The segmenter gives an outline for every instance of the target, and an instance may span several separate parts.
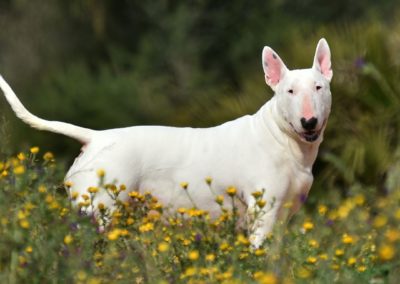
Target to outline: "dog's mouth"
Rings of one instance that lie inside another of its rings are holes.
[[[308,142],[313,142],[317,140],[320,135],[321,130],[317,131],[308,131],[300,133],[298,133],[300,136]]]
[[[326,123],[326,120],[325,120],[321,128],[317,130],[309,130],[300,132],[296,130],[292,123],[290,123],[291,126],[295,133],[299,136],[301,140],[312,143],[313,142],[314,142],[318,139],[321,134],[322,130],[323,130]]]

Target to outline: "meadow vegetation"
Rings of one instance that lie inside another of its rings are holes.
[[[215,197],[222,210],[218,219],[210,219],[202,208],[181,208],[174,212],[148,193],[132,193],[130,203],[115,202],[118,210],[112,214],[105,208],[98,208],[105,218],[111,219],[111,225],[102,233],[92,218],[80,214],[71,207],[63,182],[65,171],[81,145],[67,138],[31,130],[14,116],[5,101],[0,99],[0,283],[111,283],[216,283],[397,283],[400,275],[400,44],[399,9],[395,1],[334,1],[322,6],[315,0],[304,6],[302,1],[266,1],[253,6],[244,1],[151,1],[62,1],[44,0],[39,3],[31,1],[4,1],[0,3],[0,72],[9,82],[28,109],[43,118],[65,121],[96,129],[101,129],[144,124],[158,124],[201,127],[212,126],[242,115],[254,113],[272,94],[264,82],[260,60],[261,49],[266,44],[276,50],[290,69],[311,67],[316,43],[321,36],[326,38],[332,51],[333,79],[331,86],[333,101],[332,111],[314,170],[315,180],[308,199],[298,214],[287,224],[279,224],[261,249],[252,250],[249,246],[248,233],[237,226],[237,211],[224,209],[237,201],[234,188],[227,189],[226,195]],[[82,207],[89,206],[94,195],[101,189],[116,197],[124,188],[103,184],[100,170],[98,183],[89,188]],[[255,192],[259,199],[259,213],[272,204],[272,200],[263,200],[261,192]],[[206,183],[212,188],[212,177],[204,177]]]
[[[58,283],[272,283],[328,283],[336,281],[343,283],[365,283],[373,280],[379,283],[394,283],[399,273],[400,231],[400,192],[396,191],[370,200],[362,188],[353,188],[350,196],[342,198],[329,190],[325,199],[318,201],[310,212],[303,210],[288,225],[278,224],[273,233],[268,236],[263,246],[257,249],[251,249],[247,231],[238,227],[238,213],[235,206],[240,202],[235,187],[226,188],[226,195],[215,196],[215,202],[219,204],[221,209],[220,215],[213,219],[201,208],[179,208],[174,212],[149,193],[131,192],[129,202],[118,202],[118,194],[126,189],[123,185],[117,186],[101,182],[107,173],[99,169],[99,183],[87,189],[79,206],[83,208],[94,206],[91,201],[100,190],[106,190],[115,200],[116,211],[112,212],[101,203],[96,209],[100,212],[100,219],[111,220],[110,226],[101,231],[92,216],[87,216],[70,207],[70,201],[64,188],[70,186],[62,183],[63,168],[51,152],[42,153],[38,147],[32,147],[29,151],[10,157],[0,164],[0,206],[1,210],[0,227],[0,282],[5,283],[49,282]],[[258,206],[255,218],[261,215],[268,206],[272,206],[271,201],[263,200],[263,191],[254,191]],[[212,192],[213,180],[207,176],[204,181]],[[182,195],[191,184],[182,183]],[[77,194],[71,193],[71,199],[78,198]]]

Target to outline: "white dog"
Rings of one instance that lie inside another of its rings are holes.
[[[321,39],[317,46],[312,69],[289,70],[277,54],[269,47],[264,47],[262,54],[262,62],[266,83],[275,91],[275,95],[255,115],[248,115],[215,127],[201,129],[154,126],[139,126],[99,131],[84,128],[62,122],[42,120],[26,110],[8,84],[0,77],[0,85],[7,99],[17,116],[32,127],[66,135],[80,141],[83,145],[81,153],[67,173],[65,180],[73,185],[68,189],[70,196],[76,191],[80,195],[87,192],[88,187],[97,185],[99,181],[97,171],[103,168],[105,172],[105,182],[123,184],[128,188],[119,196],[123,200],[128,200],[130,191],[149,191],[165,205],[169,205],[173,208],[193,206],[192,199],[197,207],[207,210],[213,215],[221,209],[215,201],[215,194],[224,194],[228,186],[234,186],[246,205],[250,215],[255,210],[256,202],[251,193],[257,190],[265,190],[263,198],[271,205],[264,208],[266,212],[252,229],[251,242],[256,247],[262,244],[266,234],[271,231],[274,223],[283,216],[284,204],[292,203],[289,216],[296,212],[308,193],[313,181],[312,169],[329,115],[331,107],[330,81],[332,76],[330,49],[325,39]],[[99,192],[95,197],[94,204],[102,203],[109,207],[113,206],[113,201],[106,192]],[[211,191],[205,181],[206,176],[213,178]],[[189,198],[182,188],[182,182],[186,182]],[[80,197],[72,201],[75,205],[82,201]]]

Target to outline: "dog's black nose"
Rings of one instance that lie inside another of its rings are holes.
[[[302,119],[301,117],[301,124],[304,129],[308,131],[314,130],[316,126],[318,121],[317,118],[313,117],[307,120],[303,117]]]

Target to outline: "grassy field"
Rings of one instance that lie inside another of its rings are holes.
[[[79,214],[71,208],[62,180],[65,170],[52,153],[42,151],[36,146],[29,150],[3,160],[0,164],[0,283],[217,283],[396,283],[400,274],[400,228],[400,192],[370,199],[363,193],[371,189],[351,188],[352,195],[342,198],[330,190],[324,199],[308,209],[302,209],[287,226],[278,225],[274,233],[268,237],[263,247],[256,250],[250,249],[246,231],[236,228],[237,212],[224,209],[224,204],[240,202],[235,198],[235,188],[227,189],[227,195],[216,197],[216,202],[222,207],[219,219],[209,219],[207,212],[197,208],[181,208],[172,213],[149,194],[132,193],[130,203],[116,202],[119,210],[111,215],[112,225],[104,232],[99,232],[93,219]],[[117,199],[119,192],[126,189],[102,184],[103,172],[99,172],[99,185],[89,188],[82,206],[92,206],[91,199],[100,190],[106,190]],[[259,201],[259,214],[271,204],[262,198],[262,193],[254,192]],[[100,205],[99,209],[105,218],[108,214],[108,210]],[[205,183],[212,187],[212,179],[206,179]]]

